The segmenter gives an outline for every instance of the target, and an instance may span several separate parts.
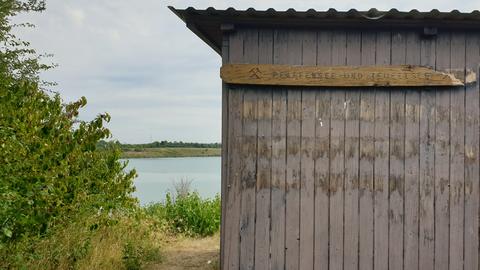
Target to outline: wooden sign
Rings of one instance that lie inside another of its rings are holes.
[[[460,86],[464,83],[456,78],[453,74],[444,72],[436,71],[426,67],[405,65],[401,66],[303,66],[281,65],[253,64],[228,64],[221,67],[221,77],[226,83],[237,84],[272,85],[301,86],[318,86],[351,87],[380,86],[384,87],[393,86]]]

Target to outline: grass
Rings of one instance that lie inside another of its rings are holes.
[[[163,260],[161,250],[165,235],[162,229],[156,225],[155,221],[143,214],[137,215],[125,215],[120,213],[118,214],[98,216],[89,214],[80,216],[63,225],[57,226],[53,232],[41,237],[29,237],[0,248],[0,269],[30,269],[34,270],[65,269],[103,269],[130,270],[141,269],[151,263],[158,263]]]
[[[211,198],[201,198],[197,192],[191,192],[190,186],[191,181],[186,180],[175,185],[175,193],[167,195],[165,202],[153,204],[146,207],[135,207],[131,209],[120,209],[113,211],[80,211],[52,228],[46,235],[25,237],[13,242],[0,244],[0,269],[30,269],[34,270],[67,269],[103,269],[107,270],[168,269],[175,270],[192,269],[219,270],[220,197]]]
[[[147,209],[139,209],[139,213],[131,215],[117,214],[102,216],[88,215],[79,217],[62,226],[56,227],[54,232],[42,237],[27,238],[6,246],[0,246],[0,269],[30,269],[34,270],[73,269],[85,270],[94,269],[117,270],[137,270],[142,269],[161,270],[165,269],[174,270],[196,269],[211,270],[219,270],[219,229],[217,220],[209,221],[218,218],[218,214],[207,216],[202,215],[199,207],[188,208],[189,214],[183,211],[186,204],[203,205],[207,208],[216,209],[211,200],[203,199],[199,201],[196,195],[187,195],[192,198],[181,204],[177,198],[176,203],[164,207],[158,204]],[[185,218],[194,217],[197,222],[183,226],[191,228],[178,230],[174,222],[178,216]],[[211,221],[217,225],[209,231],[203,228]],[[175,214],[168,214],[172,207],[178,209]]]
[[[132,149],[124,150],[122,154],[122,158],[151,158],[174,157],[198,157],[221,156],[221,148],[165,148],[161,148],[146,148]]]
[[[171,194],[167,194],[165,203],[158,203],[147,206],[145,210],[147,214],[165,225],[172,233],[195,237],[203,237],[212,235],[219,231],[220,225],[220,213],[221,209],[220,198],[218,195],[213,199],[205,198],[201,198],[197,192],[192,192],[185,195],[174,198]]]

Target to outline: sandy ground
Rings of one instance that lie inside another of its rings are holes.
[[[148,266],[146,269],[151,270],[179,270],[188,269],[211,270],[219,269],[218,265],[219,263],[219,235],[217,235],[210,237],[198,239],[187,238],[173,239],[165,243],[162,254],[162,262]]]

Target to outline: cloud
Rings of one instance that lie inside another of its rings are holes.
[[[78,9],[67,8],[67,12],[71,20],[75,25],[79,27],[83,26],[85,18],[85,15],[83,11],[84,10]]]
[[[84,95],[90,101],[80,117],[89,120],[99,113],[108,112],[113,116],[109,126],[116,138],[123,142],[145,142],[152,138],[156,140],[173,140],[219,142],[221,137],[221,82],[219,77],[220,57],[208,46],[186,28],[184,23],[166,8],[168,4],[181,8],[194,4],[198,8],[214,7],[222,9],[232,6],[239,9],[254,7],[258,9],[274,8],[278,10],[284,10],[291,7],[300,10],[314,9],[325,10],[331,7],[342,10],[353,8],[364,10],[374,7],[380,10],[386,10],[394,7],[400,10],[418,9],[424,11],[436,8],[446,12],[456,8],[462,11],[470,11],[479,6],[479,1],[407,0],[382,1],[332,0],[319,1],[251,0],[231,1],[209,0],[203,1],[171,0],[140,0],[136,1],[120,0],[92,1],[88,0],[48,0],[46,13],[22,15],[16,20],[34,22],[38,27],[19,31],[21,36],[30,41],[38,52],[55,54],[53,60],[59,67],[42,75],[45,79],[58,82],[56,89],[66,101],[73,101]]]

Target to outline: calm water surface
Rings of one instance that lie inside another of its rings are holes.
[[[167,192],[173,190],[173,182],[183,179],[193,180],[191,187],[195,190],[197,190],[202,197],[213,197],[220,192],[221,184],[221,157],[189,157],[185,158],[157,158],[129,159],[128,169],[136,168],[138,176],[134,182],[136,189],[135,195],[139,200],[142,205],[154,202],[163,201]]]

